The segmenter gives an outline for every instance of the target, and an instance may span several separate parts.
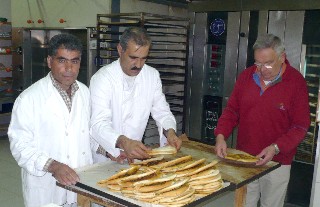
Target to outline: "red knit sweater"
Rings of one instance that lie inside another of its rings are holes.
[[[253,77],[257,66],[249,67],[241,73],[236,83],[227,105],[219,119],[217,127],[214,135],[223,134],[226,138],[230,136],[234,127],[238,126],[237,144],[236,148],[254,155],[258,154],[266,147],[276,142],[281,152],[277,155],[272,159],[286,165],[291,163],[296,152],[296,148],[304,138],[310,124],[310,117],[307,86],[303,76],[286,61],[287,66],[285,72],[283,73],[281,81],[270,87],[260,96],[260,87],[254,82]]]

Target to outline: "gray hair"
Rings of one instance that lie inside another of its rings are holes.
[[[119,42],[124,52],[127,48],[128,43],[131,39],[135,43],[140,46],[146,46],[151,45],[151,39],[146,30],[147,29],[145,29],[141,27],[130,27],[125,30],[122,35]]]
[[[275,51],[277,55],[281,55],[285,50],[284,44],[283,43],[279,37],[272,34],[268,34],[258,37],[257,39],[253,46],[253,50],[269,48],[271,48]]]
[[[62,33],[54,36],[50,39],[48,53],[49,56],[55,56],[57,52],[57,50],[62,48],[63,49],[79,51],[81,55],[82,53],[82,49],[83,47],[81,42],[79,38],[71,34],[66,33]]]

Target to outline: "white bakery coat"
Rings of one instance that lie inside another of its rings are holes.
[[[72,104],[72,108],[70,114],[66,105],[61,96],[53,85],[49,73],[47,76],[38,81],[21,93],[14,103],[11,120],[8,131],[11,151],[18,164],[22,169],[22,184],[25,206],[30,207],[42,206],[46,204],[53,203],[61,205],[67,203],[72,203],[76,202],[76,194],[55,185],[56,181],[52,174],[42,170],[49,157],[74,168],[92,163],[92,157],[90,145],[89,127],[90,115],[90,105],[89,90],[84,84],[77,82],[79,89],[75,94]]]
[[[145,64],[135,80],[133,87],[128,87],[124,74],[121,68],[119,60],[99,69],[92,77],[90,83],[90,92],[92,109],[90,134],[102,147],[112,155],[116,157],[120,154],[119,148],[115,148],[116,140],[120,135],[124,135],[132,139],[141,141],[150,115],[153,117],[157,124],[160,136],[160,145],[164,145],[167,141],[163,133],[163,129],[173,128],[176,132],[176,121],[170,110],[169,105],[166,101],[165,96],[162,91],[162,85],[159,73],[157,70]]]

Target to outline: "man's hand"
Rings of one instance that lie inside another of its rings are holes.
[[[126,154],[122,151],[120,151],[120,155],[118,157],[114,157],[110,154],[107,152],[106,153],[107,157],[111,159],[112,161],[116,161],[118,163],[122,164],[125,162],[123,161],[127,159],[127,158]]]
[[[275,148],[274,146],[269,146],[265,148],[256,156],[259,158],[263,158],[257,162],[256,165],[260,165],[258,166],[264,165],[268,162],[271,161],[276,153]]]
[[[218,134],[216,138],[215,151],[217,155],[218,156],[222,158],[223,158],[227,155],[226,150],[227,150],[227,146],[224,136],[222,134]]]
[[[80,179],[79,177],[74,170],[67,165],[54,160],[50,165],[48,168],[48,172],[52,173],[52,176],[60,183],[64,185],[73,185],[77,183]]]
[[[145,159],[150,158],[150,155],[146,152],[152,149],[147,147],[141,142],[136,140],[132,140],[123,135],[120,135],[117,141],[117,147],[122,149],[124,152],[127,158],[129,163],[133,163],[133,159]]]
[[[174,147],[178,150],[180,150],[182,144],[182,140],[178,138],[174,130],[170,128],[167,132],[166,135],[169,146],[170,145]]]

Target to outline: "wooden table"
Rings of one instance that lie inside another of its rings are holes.
[[[213,197],[230,190],[235,190],[235,196],[234,207],[240,207],[244,206],[246,193],[246,185],[251,182],[257,179],[279,167],[280,167],[280,164],[272,161],[266,165],[262,167],[244,167],[232,165],[224,162],[220,161],[217,166],[222,176],[223,180],[231,182],[230,186],[222,189],[222,190],[200,199],[189,205],[193,206],[200,203],[212,198]],[[96,189],[92,186],[84,185],[86,184],[79,183],[75,186],[65,186],[58,183],[59,186],[67,189],[77,193],[78,195],[78,206],[85,207],[90,207],[90,202],[98,203],[105,206],[119,207],[126,206],[142,206],[127,201],[111,194]],[[188,140],[184,140],[182,147],[178,154],[176,156],[180,157],[187,155],[192,155],[194,159],[199,159],[204,158],[208,161],[219,159],[213,152],[213,146],[208,145],[198,142]],[[237,152],[237,150],[233,149],[228,149],[228,152]],[[110,165],[117,165],[117,163],[114,163],[110,161]],[[97,178],[98,180],[101,178]]]

